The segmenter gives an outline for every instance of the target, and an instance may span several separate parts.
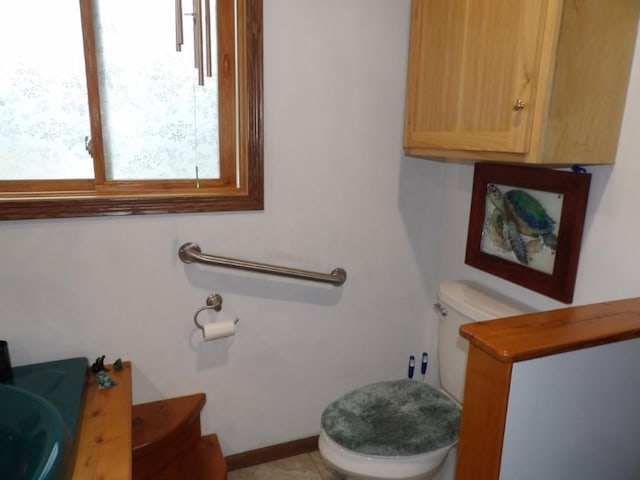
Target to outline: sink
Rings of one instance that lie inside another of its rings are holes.
[[[55,479],[65,450],[66,428],[61,414],[51,403],[39,396],[25,390],[0,383],[0,461],[0,478],[20,480],[44,480]]]
[[[0,385],[0,479],[31,480],[51,480],[66,477],[75,460],[77,434],[83,404],[88,362],[87,358],[71,358],[54,361],[13,367],[13,377]]]

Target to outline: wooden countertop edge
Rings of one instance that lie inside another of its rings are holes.
[[[512,363],[640,337],[640,298],[633,298],[554,310],[461,325],[460,332],[461,336],[480,349],[502,362]]]
[[[107,366],[109,375],[117,382],[116,386],[102,390],[98,389],[94,375],[89,370],[85,392],[85,400],[80,423],[77,452],[71,480],[130,480],[132,473],[132,435],[131,431],[132,413],[132,395],[131,362],[123,362],[123,370],[115,371],[112,365]]]

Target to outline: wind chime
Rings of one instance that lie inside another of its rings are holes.
[[[210,0],[193,0],[193,13],[184,14],[193,16],[194,30],[194,59],[195,67],[198,71],[198,85],[204,85],[204,60],[206,57],[206,71],[207,77],[212,77],[212,70],[211,13]],[[175,0],[176,34],[176,51],[180,52],[184,43],[183,32],[183,25],[182,0]],[[204,13],[204,48],[203,47],[203,11]]]

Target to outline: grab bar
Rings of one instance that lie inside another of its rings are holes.
[[[332,270],[330,274],[319,273],[310,271],[236,259],[205,254],[203,254],[199,245],[195,243],[188,242],[182,245],[178,251],[180,260],[185,263],[197,263],[269,274],[299,279],[331,284],[335,286],[340,286],[345,283],[347,275],[345,270],[341,268],[336,268]]]

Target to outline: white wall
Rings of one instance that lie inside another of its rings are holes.
[[[14,365],[78,356],[131,359],[134,367],[134,399],[136,403],[203,391],[208,398],[203,418],[203,432],[218,432],[225,455],[317,434],[322,408],[347,390],[368,382],[405,376],[408,354],[420,355],[430,334],[426,326],[435,292],[436,246],[442,164],[402,157],[402,133],[410,0],[266,0],[265,8],[265,211],[257,212],[0,222],[0,338],[8,339]],[[187,241],[199,242],[204,252],[327,272],[340,265],[349,273],[343,288],[181,263],[177,257],[178,246]],[[232,339],[202,344],[192,321],[194,312],[214,290],[224,297],[223,311],[210,318],[229,319],[240,317],[237,335]]]
[[[637,157],[640,150],[640,45],[637,44],[616,162],[613,166],[587,167],[592,179],[573,305],[588,304],[607,300],[640,296],[638,240],[640,236],[640,217],[637,212],[640,201],[640,162]],[[540,309],[558,308],[566,305],[465,265],[464,261],[468,219],[474,166],[457,164],[447,164],[444,172],[438,247],[438,281],[463,278],[479,281],[533,306]],[[609,128],[605,123],[600,128]]]
[[[266,0],[265,6],[265,212],[0,222],[0,338],[8,340],[15,365],[82,355],[130,358],[134,366],[134,399],[136,403],[201,391],[209,396],[203,419],[203,432],[218,432],[225,455],[315,434],[325,404],[358,384],[405,375],[407,355],[435,350],[432,305],[438,282],[453,278],[476,279],[537,308],[551,308],[562,304],[463,265],[473,167],[402,158],[402,130],[410,0]],[[639,295],[636,273],[640,268],[636,245],[640,230],[637,218],[640,138],[640,47],[637,53],[616,166],[589,168],[594,175],[575,298],[577,304]],[[198,241],[205,252],[322,271],[342,265],[349,274],[342,288],[180,263],[176,249],[185,241]],[[193,312],[213,290],[224,296],[223,311],[212,318],[240,318],[236,338],[205,344],[200,342],[192,321]]]

